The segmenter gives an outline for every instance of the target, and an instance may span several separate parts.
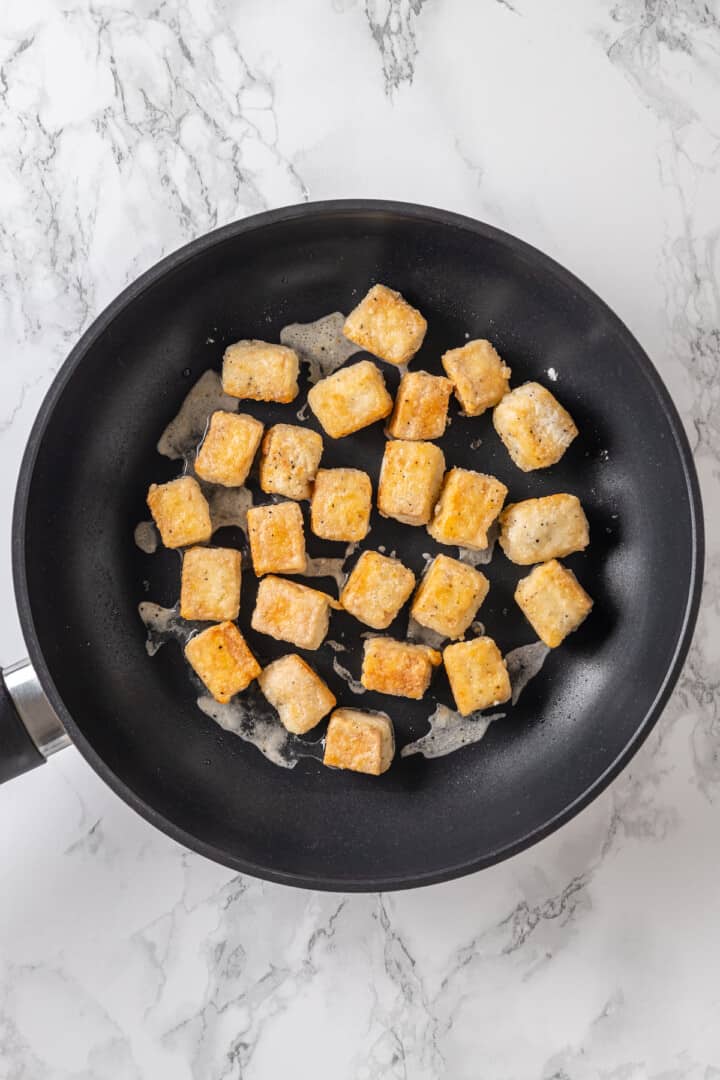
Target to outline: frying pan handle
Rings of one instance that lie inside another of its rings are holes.
[[[69,737],[45,695],[32,665],[27,659],[4,669],[0,677],[0,784],[44,763],[49,756],[70,743]]]

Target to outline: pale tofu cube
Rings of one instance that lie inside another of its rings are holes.
[[[307,402],[323,428],[330,437],[336,439],[344,437],[388,416],[392,410],[393,403],[380,370],[372,361],[364,360],[350,365],[317,382],[308,392]]]
[[[573,572],[554,559],[536,567],[518,583],[515,592],[515,600],[539,637],[550,649],[560,645],[567,635],[577,629],[592,609],[593,601],[578,582]]]
[[[487,530],[499,515],[508,490],[504,484],[493,476],[459,468],[453,468],[445,475],[439,499],[434,509],[433,517],[428,527],[429,534],[439,543],[479,550],[487,549],[488,543]]]
[[[289,501],[248,508],[247,513],[248,536],[254,572],[259,577],[267,573],[304,573],[307,563],[302,512],[296,502]]]
[[[489,589],[489,582],[483,573],[475,568],[444,555],[437,555],[427,570],[415,595],[411,609],[411,616],[420,624],[435,631],[444,637],[453,638],[461,637],[471,624]]]
[[[281,495],[296,500],[309,499],[312,493],[312,487],[323,451],[323,441],[321,435],[310,429],[288,424],[277,424],[270,428],[263,439],[259,471],[260,487],[264,492]]]
[[[241,555],[238,549],[195,547],[186,551],[183,558],[181,583],[180,612],[181,617],[188,620],[220,622],[237,619],[239,611],[241,584]]]
[[[443,659],[453,695],[458,711],[465,716],[471,713],[493,707],[508,701],[511,697],[511,685],[505,662],[497,645],[491,637],[480,637],[469,641],[448,645],[443,652]]]
[[[244,485],[263,434],[263,423],[248,415],[218,411],[212,415],[206,436],[196,456],[195,469],[198,476],[209,482],[231,487]]]
[[[390,363],[403,366],[412,358],[422,345],[428,325],[422,314],[408,303],[399,292],[381,284],[377,284],[371,288],[364,298],[348,316],[343,329],[344,336],[370,353]]]
[[[535,382],[528,382],[508,393],[493,411],[493,424],[514,463],[524,472],[551,466],[558,462],[579,432],[572,418],[549,390]]]
[[[308,650],[317,650],[328,632],[330,607],[340,607],[327,594],[309,587],[271,575],[263,578],[259,584],[255,606],[251,621],[252,628],[259,632]]]
[[[209,506],[196,480],[188,475],[160,485],[152,484],[148,491],[147,502],[165,548],[177,548],[206,542],[212,537],[212,527]]]
[[[397,559],[386,556],[374,551],[369,550],[362,553],[351,573],[341,593],[340,600],[342,607],[360,621],[376,629],[386,629],[395,618],[412,593],[416,581],[414,573]]]
[[[236,398],[270,402],[289,403],[298,395],[299,356],[294,350],[286,346],[255,340],[242,340],[228,347],[224,352],[222,372],[222,385],[225,393]]]
[[[387,429],[389,435],[397,439],[416,440],[428,440],[439,439],[444,435],[446,426],[449,398],[452,391],[452,382],[441,376],[435,376],[423,371],[407,372],[402,376],[397,393],[393,412]]]
[[[405,524],[420,526],[429,522],[441,488],[445,465],[445,460],[442,450],[431,442],[391,440],[386,443],[380,474],[378,493],[378,509],[381,515],[396,519]]]
[[[576,496],[566,493],[525,500],[507,507],[500,516],[500,531],[499,542],[507,557],[513,562],[520,565],[529,565],[563,557],[572,553],[584,550],[589,544],[589,525],[581,504]]]
[[[191,638],[185,647],[185,655],[190,664],[217,702],[226,703],[236,694],[246,688],[260,673],[261,669],[242,635],[233,622],[228,621],[212,626]]]
[[[297,654],[288,654],[269,664],[258,677],[260,687],[268,702],[277,710],[281,723],[292,734],[304,734],[317,725],[336,705],[336,698],[321,677]]]
[[[323,762],[327,766],[379,776],[389,768],[395,752],[394,732],[391,721],[385,714],[340,707],[332,713],[327,730]]]
[[[311,504],[311,530],[319,537],[329,540],[352,542],[360,541],[367,535],[372,504],[372,486],[369,476],[363,471],[351,468],[319,469],[315,481]]]
[[[496,406],[509,391],[509,380],[511,376],[511,369],[504,363],[491,343],[483,338],[467,342],[464,346],[447,351],[442,357],[441,361],[444,369],[453,384],[456,397],[463,412],[468,416],[478,416],[491,407]]]
[[[429,685],[433,669],[442,662],[441,654],[427,645],[412,644],[382,637],[367,639],[364,646],[364,656],[361,677],[362,685],[372,691],[419,700],[423,697]]]

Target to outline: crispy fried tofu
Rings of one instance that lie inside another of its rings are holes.
[[[196,457],[195,468],[196,474],[206,481],[230,487],[244,485],[263,433],[263,423],[248,415],[218,411],[212,415],[207,433]]]
[[[292,348],[256,340],[242,340],[228,347],[223,356],[222,383],[224,392],[232,397],[260,401],[288,403],[294,400],[298,393],[299,356]]]
[[[302,512],[296,502],[288,501],[248,508],[247,514],[248,535],[254,571],[258,577],[268,573],[304,573],[307,563]]]
[[[180,612],[181,617],[188,620],[220,622],[237,619],[239,611],[241,584],[241,553],[235,549],[200,547],[194,547],[186,551],[183,558],[181,583]]]
[[[209,506],[196,480],[188,476],[183,476],[177,479],[160,485],[152,484],[148,490],[147,503],[164,545],[169,548],[177,548],[207,542],[213,534]]]
[[[412,358],[422,345],[427,329],[427,323],[424,317],[404,299],[400,293],[381,284],[372,287],[360,303],[348,316],[343,331],[346,338],[381,359],[397,365],[404,365]]]
[[[319,469],[316,476],[311,504],[311,528],[315,535],[328,540],[352,542],[360,541],[367,535],[372,504],[372,486],[369,476],[363,471],[350,468]]]
[[[481,550],[488,546],[487,530],[499,514],[508,491],[507,487],[493,476],[460,468],[452,468],[445,475],[439,499],[435,507],[432,519],[427,528],[430,535],[439,543]]]
[[[395,748],[394,732],[390,719],[385,714],[340,707],[331,714],[326,737],[323,763],[328,766],[374,775],[379,775],[388,769],[393,759]]]
[[[511,376],[511,369],[504,363],[491,343],[483,338],[467,342],[463,347],[447,351],[442,357],[441,361],[444,369],[453,384],[456,397],[464,413],[468,416],[477,416],[482,414],[485,410],[498,404],[509,391],[509,380]]]
[[[514,463],[524,472],[551,466],[558,462],[579,432],[572,418],[549,390],[535,382],[527,382],[506,395],[495,408],[493,414],[493,424]]]
[[[397,559],[386,556],[371,550],[363,552],[354,567],[341,593],[340,600],[342,607],[360,621],[376,629],[386,629],[392,622],[413,591],[416,579],[414,573]]]
[[[363,686],[372,691],[419,700],[423,697],[429,685],[433,669],[442,662],[441,654],[427,645],[412,644],[384,637],[377,637],[365,640],[361,681]]]
[[[388,416],[392,410],[393,403],[380,370],[372,361],[364,360],[344,367],[316,383],[308,392],[308,403],[323,428],[331,438],[338,439],[346,436]]]
[[[593,601],[581,586],[572,571],[553,559],[536,567],[518,583],[515,592],[515,600],[542,641],[550,648],[558,647],[568,634],[577,629],[592,609]]]
[[[263,439],[260,463],[260,487],[264,492],[281,495],[296,500],[309,499],[312,493],[312,486],[323,451],[323,441],[321,435],[311,429],[289,424],[277,424],[270,428]]]
[[[494,640],[485,636],[447,646],[443,652],[443,659],[453,695],[459,712],[464,715],[499,705],[509,700],[511,696],[511,686],[505,662]]]
[[[227,621],[212,626],[191,638],[185,648],[185,657],[217,702],[226,703],[236,694],[246,688],[260,673],[261,669],[240,632],[233,622]]]
[[[430,520],[442,483],[445,466],[445,460],[442,450],[431,442],[390,440],[386,444],[380,474],[377,503],[380,514],[410,525],[426,525]]]
[[[253,629],[282,641],[286,641],[308,650],[316,650],[325,638],[329,624],[329,611],[331,607],[339,607],[336,601],[321,591],[278,577],[270,575],[260,581],[251,623]]]
[[[396,439],[417,440],[430,440],[442,438],[446,427],[449,398],[452,391],[452,382],[441,376],[435,376],[423,371],[407,372],[402,376],[396,397],[394,410],[387,429],[389,435]]]
[[[411,616],[422,625],[435,631],[444,637],[453,638],[461,637],[470,625],[489,590],[489,582],[485,575],[473,567],[441,554],[437,556],[429,566],[416,592],[411,609]]]
[[[500,517],[500,531],[499,542],[507,557],[513,562],[520,565],[529,565],[568,555],[585,549],[589,542],[589,525],[579,499],[573,495],[564,493],[526,500],[506,507]]]
[[[276,710],[284,727],[293,734],[304,734],[317,725],[336,705],[336,699],[322,678],[297,654],[288,654],[269,664],[258,677],[260,687],[265,697]]]

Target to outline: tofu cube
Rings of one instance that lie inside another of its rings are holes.
[[[224,352],[222,372],[222,385],[225,393],[236,398],[270,402],[288,403],[294,400],[298,393],[299,357],[294,350],[286,346],[255,340],[242,340],[228,347]]]
[[[267,493],[278,494],[296,500],[309,499],[312,493],[312,486],[323,451],[323,441],[321,435],[310,429],[288,424],[277,424],[270,428],[263,439],[260,463],[260,488]]]
[[[219,622],[238,619],[241,585],[241,555],[238,550],[223,548],[195,547],[186,551],[183,558],[181,583],[180,612],[181,618],[189,620]]]
[[[390,719],[384,714],[346,708],[335,709],[330,718],[326,737],[323,763],[327,766],[379,776],[389,768],[395,752],[394,732]]]
[[[190,639],[185,648],[185,655],[190,664],[217,702],[226,703],[236,694],[246,688],[260,673],[261,669],[240,632],[233,622],[227,621],[208,628]]]
[[[198,476],[207,481],[229,487],[242,486],[246,479],[262,437],[263,423],[248,415],[218,411],[212,415],[206,436],[196,456],[195,469]]]
[[[402,376],[396,397],[393,413],[387,428],[389,435],[396,439],[417,440],[430,440],[442,438],[446,427],[449,398],[452,391],[452,382],[441,376],[435,376],[423,371],[407,372]]]
[[[259,577],[267,573],[304,573],[307,563],[302,512],[296,502],[289,501],[248,508],[247,513],[248,536],[254,572]]]
[[[260,581],[251,622],[252,629],[308,650],[317,650],[328,632],[330,607],[340,607],[328,594],[276,576],[267,576]]]
[[[322,678],[297,654],[288,654],[269,664],[258,677],[260,687],[268,702],[277,710],[281,723],[292,734],[304,734],[317,725],[336,705],[336,699]]]
[[[503,362],[495,349],[489,341],[482,339],[467,342],[464,346],[446,352],[441,359],[444,370],[453,384],[456,397],[463,412],[468,416],[478,416],[491,407],[496,406],[509,391],[509,380],[511,376],[511,369]]]
[[[409,643],[383,637],[376,637],[365,641],[361,681],[363,686],[372,691],[419,700],[423,697],[429,685],[433,668],[442,662],[441,654],[428,646]]]
[[[439,543],[459,546],[481,551],[488,546],[487,530],[499,514],[508,491],[507,487],[493,476],[459,468],[453,468],[445,475],[439,499],[434,509],[433,517],[427,528],[430,535]]]
[[[536,567],[518,583],[514,594],[516,602],[544,644],[551,648],[559,646],[568,634],[577,629],[592,609],[593,601],[578,582],[573,572],[554,559]]]
[[[147,503],[164,545],[169,548],[177,548],[209,541],[213,532],[208,504],[196,480],[188,475],[160,485],[152,484],[148,490]]]
[[[420,624],[435,631],[444,637],[453,638],[461,637],[470,625],[489,590],[489,582],[483,573],[473,567],[441,554],[435,558],[426,572],[415,595],[411,609],[411,616]]]
[[[392,412],[393,403],[380,370],[372,361],[365,360],[344,367],[316,383],[308,392],[307,402],[323,428],[331,438],[338,439],[346,436],[388,416]]]
[[[378,509],[381,515],[396,519],[405,524],[420,526],[428,523],[441,488],[445,465],[445,460],[442,450],[431,442],[391,440],[386,443],[380,474],[378,493]]]
[[[343,331],[345,337],[362,348],[383,360],[398,365],[405,365],[420,348],[426,334],[427,322],[420,312],[411,306],[400,293],[380,283],[371,288],[359,305],[347,317]]]
[[[569,413],[564,409],[549,390],[535,382],[528,382],[515,389],[504,397],[494,410],[493,424],[514,463],[524,472],[547,467],[557,463],[579,432]]]
[[[511,685],[505,662],[495,642],[489,637],[479,637],[466,642],[461,642],[447,646],[443,652],[443,659],[457,709],[463,716],[501,704],[511,699]]]
[[[367,535],[372,504],[372,486],[369,476],[363,471],[350,468],[318,469],[311,504],[311,530],[319,537],[329,540],[352,542],[360,541]]]
[[[500,531],[499,542],[507,557],[513,562],[520,565],[529,565],[568,555],[585,549],[589,542],[589,525],[581,504],[576,496],[565,493],[525,500],[507,507],[500,516]]]
[[[392,622],[413,591],[416,581],[414,573],[397,559],[385,556],[375,551],[368,550],[363,552],[354,567],[340,595],[340,602],[343,608],[361,622],[375,629],[386,629]]]

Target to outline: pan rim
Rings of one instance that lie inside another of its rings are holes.
[[[230,869],[280,884],[323,891],[376,892],[410,889],[451,880],[497,864],[539,842],[576,816],[596,798],[632,759],[658,720],[679,677],[691,643],[701,600],[705,545],[701,495],[692,452],[682,421],[662,378],[636,338],[608,305],[573,273],[534,246],[494,226],[448,210],[398,201],[363,199],[338,199],[291,205],[253,215],[203,234],[160,260],[128,285],[95,319],[73,347],[49,387],[30,432],[19,473],[12,518],[12,567],[17,606],[28,652],[44,690],[80,753],[117,795],[145,819],[180,844]],[[62,701],[41,650],[32,614],[25,560],[27,512],[35,462],[46,429],[65,388],[90,347],[135,300],[168,274],[202,253],[244,233],[308,217],[363,216],[373,213],[427,221],[447,227],[461,229],[506,245],[522,260],[541,261],[546,272],[554,274],[565,286],[584,296],[608,317],[644,375],[663,410],[682,467],[689,504],[692,539],[690,585],[672,659],[653,700],[628,742],[601,774],[563,810],[514,841],[479,857],[422,874],[354,878],[325,874],[313,877],[257,864],[192,835],[150,805],[107,765],[76,725]]]

